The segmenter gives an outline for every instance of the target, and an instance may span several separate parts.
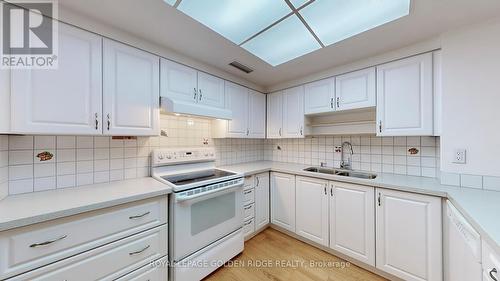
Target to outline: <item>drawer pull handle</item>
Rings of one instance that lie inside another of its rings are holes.
[[[490,276],[492,280],[497,281],[499,280],[494,276],[493,277],[493,273],[497,273],[497,269],[495,268],[493,268],[489,273]]]
[[[251,221],[249,221],[244,224],[245,225],[249,225],[253,222]]]
[[[41,246],[43,246],[48,245],[53,243],[64,239],[67,238],[67,235],[64,235],[60,237],[55,239],[39,243],[35,243],[30,245],[29,247],[34,248]]]
[[[252,190],[248,190],[244,192],[244,194],[248,194],[252,193]]]
[[[130,256],[137,255],[142,253],[151,247],[149,246],[151,245],[148,245],[142,249],[138,251],[132,252],[129,253]]]
[[[151,211],[148,211],[140,215],[129,216],[129,219],[136,219],[141,218],[151,213],[149,212]]]
[[[252,205],[246,207],[244,207],[244,210],[248,210],[252,208]]]

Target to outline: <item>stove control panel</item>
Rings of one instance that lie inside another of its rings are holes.
[[[211,147],[198,147],[196,148],[186,148],[164,149],[157,149],[153,150],[152,155],[152,161],[153,166],[173,165],[177,164],[195,162],[202,162],[215,161],[215,149]]]

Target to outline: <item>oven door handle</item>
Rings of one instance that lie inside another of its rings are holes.
[[[228,193],[233,192],[238,189],[243,189],[243,181],[239,181],[233,185],[229,185],[225,187],[201,193],[196,194],[189,196],[183,196],[179,198],[176,197],[175,200],[176,203],[193,203],[206,200],[215,197]]]

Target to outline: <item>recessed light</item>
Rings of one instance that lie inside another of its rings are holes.
[[[326,46],[333,44],[379,26],[408,15],[410,7],[410,0],[358,0],[354,1],[338,0],[316,0],[298,12],[303,16],[303,17],[313,31]]]
[[[267,27],[281,18],[292,12],[289,6],[282,0],[251,0],[247,1],[223,0],[212,1],[206,0],[184,0],[179,4],[178,9],[238,45]]]
[[[242,45],[242,47],[250,52],[273,66],[276,66],[293,59],[318,49],[321,47],[317,41],[302,23],[294,14]]]

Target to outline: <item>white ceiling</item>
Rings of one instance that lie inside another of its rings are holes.
[[[238,76],[263,87],[268,87],[327,69],[403,47],[435,36],[443,32],[459,26],[476,22],[500,15],[500,1],[496,0],[413,0],[410,15],[406,17],[321,49],[275,67],[271,66],[215,32],[179,11],[159,0],[59,0],[59,5],[74,12],[128,32],[138,37],[172,49],[184,55]],[[234,59],[254,69],[252,73],[246,74],[227,65]]]

